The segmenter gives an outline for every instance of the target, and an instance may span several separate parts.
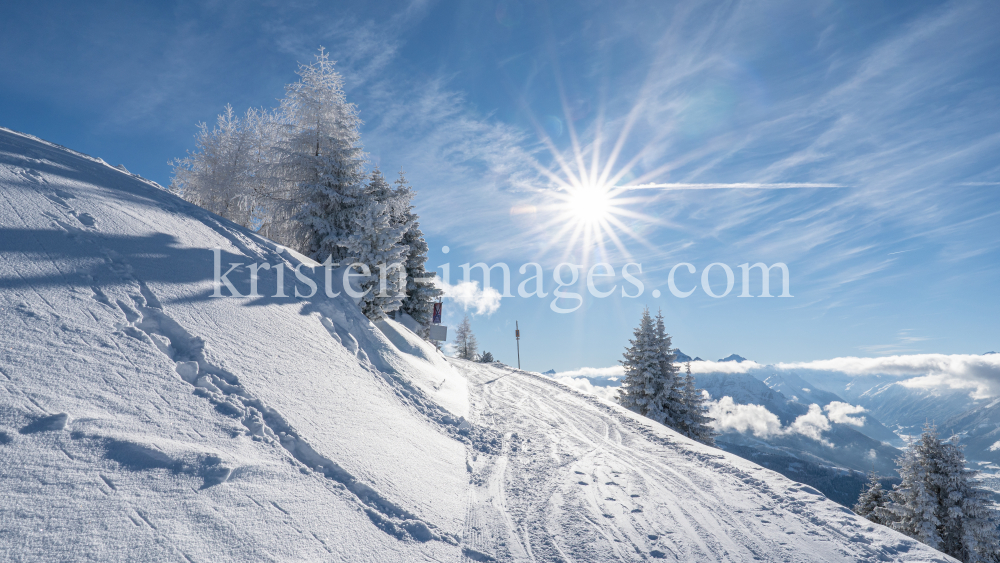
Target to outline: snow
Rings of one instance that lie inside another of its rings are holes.
[[[639,561],[659,557],[682,561],[949,561],[943,556],[889,529],[870,524],[807,487],[740,458],[699,444],[598,398],[580,393],[542,376],[507,368],[448,359],[392,319],[371,324],[349,297],[275,298],[273,270],[260,272],[259,297],[212,298],[213,250],[219,247],[224,263],[314,264],[308,260],[175,197],[152,183],[91,157],[0,128],[0,476],[0,559],[8,561],[97,560],[268,561]],[[247,295],[250,282],[245,266],[229,277]]]

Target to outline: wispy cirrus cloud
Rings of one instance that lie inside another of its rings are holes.
[[[618,189],[627,190],[657,189],[662,190],[694,190],[717,189],[749,189],[753,190],[762,189],[792,189],[815,188],[844,188],[848,187],[840,184],[808,183],[796,183],[792,182],[776,183],[746,182],[738,183],[651,183],[623,186]]]

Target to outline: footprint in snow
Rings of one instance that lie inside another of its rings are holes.
[[[20,429],[20,434],[30,434],[49,431],[59,431],[65,428],[69,418],[68,413],[60,413],[54,415],[42,417],[37,419]]]
[[[81,214],[75,215],[78,221],[82,224],[87,227],[94,227],[96,221],[94,217],[88,213],[79,213]]]

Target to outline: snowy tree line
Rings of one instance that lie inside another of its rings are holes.
[[[856,513],[876,523],[890,527],[965,563],[1000,563],[1000,514],[995,508],[989,491],[979,486],[977,471],[968,469],[962,448],[957,443],[957,437],[945,442],[939,438],[934,427],[928,424],[919,440],[911,444],[897,461],[901,482],[890,491],[883,489],[877,474],[871,472],[868,486],[862,492],[854,509]]]
[[[322,48],[313,63],[299,66],[299,81],[288,85],[277,110],[251,109],[239,117],[228,104],[212,130],[200,123],[196,150],[173,162],[174,174],[170,189],[185,199],[325,264],[358,263],[360,291],[367,291],[359,306],[371,320],[381,320],[390,312],[402,310],[423,326],[430,324],[433,303],[440,294],[425,270],[428,248],[413,209],[413,191],[402,171],[392,185],[376,166],[369,174],[360,138],[361,121],[356,106],[346,100],[342,78]]]
[[[710,445],[714,445],[714,433],[710,425],[711,419],[706,414],[707,408],[702,390],[697,389],[688,362],[685,376],[680,376],[671,338],[666,332],[663,316],[660,312],[654,320],[646,308],[621,362],[624,368],[624,378],[618,397],[618,402],[627,408],[667,426],[692,439]]]

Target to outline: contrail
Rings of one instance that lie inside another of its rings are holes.
[[[648,183],[646,184],[620,186],[619,189],[628,190],[654,189],[673,190],[729,189],[783,189],[806,188],[847,188],[848,186],[837,184],[815,183]]]

